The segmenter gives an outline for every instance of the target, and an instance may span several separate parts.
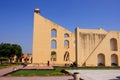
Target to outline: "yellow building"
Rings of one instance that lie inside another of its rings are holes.
[[[21,61],[23,63],[32,63],[32,54],[22,54]]]
[[[119,40],[120,34],[120,32],[114,31],[107,32],[101,28],[95,30],[91,29],[82,29],[76,28],[75,30],[75,34],[71,32],[59,25],[51,21],[40,15],[40,11],[38,8],[34,10],[34,22],[33,41],[33,50],[32,54],[33,60],[33,64],[38,64],[41,66],[51,65],[52,66],[62,66],[66,65],[68,66],[73,63],[77,63],[78,68],[80,66],[119,66],[120,64],[120,58],[119,60],[120,54],[120,48],[118,44],[120,44],[120,38]]]
[[[25,63],[32,63],[32,54],[22,54],[20,59],[18,59],[16,55],[12,57],[11,62],[13,63],[17,62],[17,58],[18,60],[18,62]]]

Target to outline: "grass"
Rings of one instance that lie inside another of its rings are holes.
[[[61,67],[56,67],[55,70],[20,70],[15,72],[8,75],[6,76],[67,76],[71,74],[67,74],[60,72],[64,69],[69,70],[120,70],[120,67],[87,67],[75,68],[67,67],[69,68]]]
[[[62,68],[57,68],[54,70],[20,70],[13,73],[6,75],[9,76],[65,76],[69,75],[61,72]]]

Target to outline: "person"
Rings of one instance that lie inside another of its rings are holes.
[[[50,63],[49,60],[47,64],[49,67]]]

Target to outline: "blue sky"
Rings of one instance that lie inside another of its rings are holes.
[[[120,31],[120,0],[0,0],[0,42],[13,43],[21,45],[24,53],[32,53],[32,43],[33,25],[33,17],[34,19],[33,13],[35,8],[40,8],[41,12],[41,15],[60,25],[69,30],[73,32],[74,32],[75,27],[79,26],[80,28],[91,29],[96,29],[100,27],[108,31],[113,30],[115,30]]]

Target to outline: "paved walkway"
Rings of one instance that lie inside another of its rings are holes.
[[[120,70],[66,70],[69,72],[73,74],[76,72],[79,72],[80,73],[80,77],[85,80],[120,80]],[[73,77],[71,76],[53,76],[45,77],[47,76],[43,77],[36,76],[32,77],[34,76],[30,77],[5,77],[7,76],[3,77],[2,76],[6,74],[14,71],[20,69],[24,68],[23,67],[21,64],[20,66],[8,68],[2,69],[0,69],[0,77],[1,75],[0,80],[73,80]],[[25,67],[28,68],[29,70],[29,67]]]
[[[69,72],[73,74],[76,72],[79,72],[80,73],[80,77],[85,80],[120,80],[120,70],[66,70]]]
[[[23,67],[21,64],[20,66],[8,68],[2,69],[0,69],[0,80],[73,80],[73,77],[71,76],[50,76],[48,77],[44,76],[46,77],[40,76],[39,78],[39,76],[25,77],[6,77],[8,76],[1,77],[4,75],[11,72],[15,71],[19,69],[22,69]],[[53,67],[48,67],[50,68],[46,67],[46,69],[53,69]],[[44,67],[39,67],[39,69],[45,69],[45,67],[43,68]],[[27,67],[24,69],[28,69],[31,67]]]
[[[19,65],[21,66],[7,68],[3,69],[0,69],[0,76],[2,76],[8,73],[18,70],[18,69],[22,69],[23,67],[23,65]]]
[[[73,77],[71,76],[55,76],[51,77],[0,77],[0,80],[73,80]]]

